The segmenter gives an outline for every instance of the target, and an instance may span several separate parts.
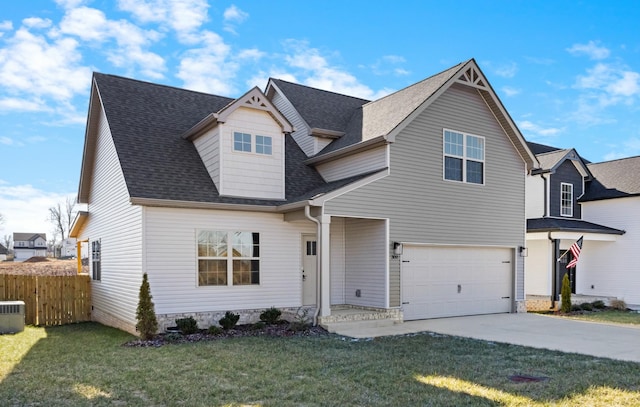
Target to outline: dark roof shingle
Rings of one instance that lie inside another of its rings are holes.
[[[545,217],[547,218],[543,218],[527,219],[527,232],[538,232],[561,231],[583,233],[615,234],[620,235],[624,234],[626,232],[617,229],[577,219]]]
[[[95,73],[94,76],[107,118],[129,193],[132,198],[140,198],[215,203],[221,203],[271,206],[287,203],[311,190],[328,185],[315,169],[304,164],[305,155],[291,136],[286,136],[285,147],[285,200],[273,200],[225,197],[220,196],[205,166],[192,142],[181,137],[188,130],[209,114],[220,110],[235,99],[207,94],[109,75]]]
[[[587,183],[585,194],[580,200],[581,202],[625,197],[634,196],[640,196],[640,160],[639,156],[598,163],[593,163],[586,165],[595,178]]]

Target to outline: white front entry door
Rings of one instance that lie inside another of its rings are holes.
[[[302,244],[302,296],[302,305],[316,305],[317,293],[317,239],[315,235],[303,235]]]

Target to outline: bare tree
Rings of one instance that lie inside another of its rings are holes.
[[[11,250],[12,236],[9,234],[3,236],[2,243],[7,250]]]
[[[53,224],[55,233],[60,235],[62,240],[66,239],[70,230],[71,225],[74,219],[76,213],[75,206],[75,199],[68,196],[63,206],[59,203],[55,206],[49,208],[50,216],[50,220]]]
[[[0,225],[2,225],[5,221],[4,215],[1,212],[0,214]]]

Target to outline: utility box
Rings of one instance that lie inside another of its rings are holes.
[[[22,301],[0,301],[0,334],[23,332],[25,323],[25,303]]]

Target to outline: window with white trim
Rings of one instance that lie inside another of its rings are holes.
[[[92,266],[92,279],[96,281],[101,281],[101,240],[95,240],[91,242],[92,250],[91,249]]]
[[[573,184],[565,183],[561,183],[560,206],[560,212],[561,216],[569,216],[569,217],[573,216]]]
[[[197,232],[198,280],[198,286],[205,286],[216,285],[220,286],[239,285],[258,285],[260,281],[260,238],[259,233],[251,232],[240,232],[202,230]]]
[[[484,137],[443,129],[443,177],[447,180],[458,181],[467,183],[484,184],[485,141]]]
[[[234,132],[234,151],[248,152],[252,152],[252,138],[251,134],[244,133],[238,132]]]
[[[261,154],[268,155],[272,155],[272,137],[266,136],[256,135],[255,138],[256,139],[255,144],[255,149],[256,153]]]

